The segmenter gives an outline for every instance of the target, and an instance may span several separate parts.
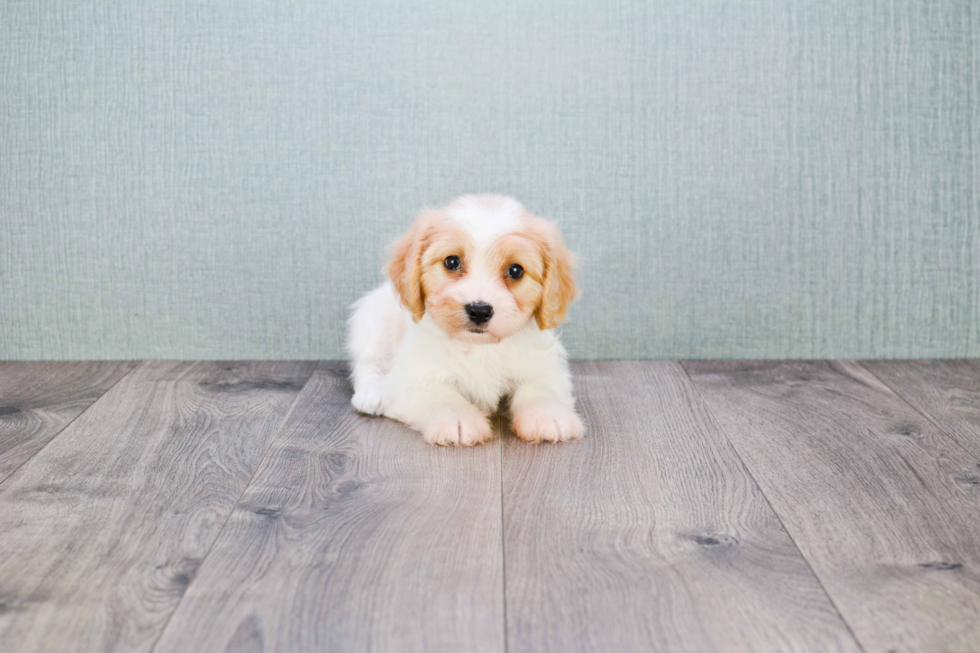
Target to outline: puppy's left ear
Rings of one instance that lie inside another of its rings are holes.
[[[576,259],[566,246],[556,225],[540,218],[534,218],[532,222],[532,235],[541,248],[544,267],[542,283],[543,288],[541,301],[535,312],[535,318],[540,329],[544,330],[555,328],[566,319],[568,308],[579,292],[573,274],[576,264]]]

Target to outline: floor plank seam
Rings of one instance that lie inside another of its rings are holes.
[[[242,491],[230,510],[221,526],[216,532],[214,539],[201,561],[193,577],[184,589],[183,593],[163,625],[149,650],[153,653],[162,638],[174,616],[178,611],[180,605],[189,592],[194,582],[199,575],[214,547],[227,525],[244,495],[281,434],[300,397],[320,365],[320,361],[317,361],[303,385],[295,396],[262,457],[250,476]]]
[[[815,579],[859,649],[866,652],[865,646],[857,636],[851,625],[844,617],[839,607],[825,586],[823,581],[813,567],[812,563],[802,551],[796,539],[786,525],[782,517],[773,505],[765,491],[751,471],[726,430],[716,416],[709,402],[704,396],[685,365],[679,361],[677,361],[691,385],[704,405],[708,415],[723,435],[748,476],[759,491],[786,534]]]
[[[503,440],[505,433],[502,423],[499,423],[500,433],[500,439],[498,444],[499,450],[500,499],[501,521],[501,551],[502,573],[503,633],[504,653],[508,653],[509,649],[509,636],[507,618],[507,576],[506,553],[506,535],[505,510],[504,483],[504,445]]]
[[[962,446],[950,433],[927,414],[914,405],[902,394],[894,387],[866,366],[860,361],[853,361],[880,382],[886,387],[898,398],[912,410],[930,424],[934,426],[944,439],[950,443],[979,464],[980,464],[980,457],[978,457],[971,451]]]
[[[125,379],[146,364],[146,360],[141,360],[130,370],[124,374],[84,409],[67,423],[53,436],[36,451],[14,469],[6,476],[0,480],[0,493],[4,492],[4,486],[7,480],[13,477],[19,470],[23,468],[64,433],[68,428],[89,411]]]

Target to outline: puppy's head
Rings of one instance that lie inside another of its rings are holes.
[[[388,268],[388,273],[405,306],[417,322],[427,312],[436,324],[451,337],[474,343],[494,343],[519,331],[533,318],[541,329],[554,328],[565,319],[567,308],[578,292],[572,274],[574,261],[554,224],[533,216],[516,201],[507,196],[463,196],[442,209],[425,211],[395,244]]]

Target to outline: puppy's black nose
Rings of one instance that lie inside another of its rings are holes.
[[[487,303],[481,302],[476,302],[465,305],[465,310],[471,322],[478,325],[485,323],[490,320],[493,314],[493,307]]]

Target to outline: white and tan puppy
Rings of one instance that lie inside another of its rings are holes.
[[[497,409],[501,399],[507,397],[514,432],[523,440],[559,442],[582,437],[584,428],[576,413],[566,353],[553,330],[563,320],[577,290],[572,274],[573,259],[554,224],[531,215],[520,203],[506,196],[463,196],[442,209],[425,211],[395,244],[387,270],[390,280],[355,302],[349,324],[348,349],[352,360],[353,406],[363,413],[388,416],[421,431],[426,442],[441,445],[476,445],[492,438],[488,416]]]

